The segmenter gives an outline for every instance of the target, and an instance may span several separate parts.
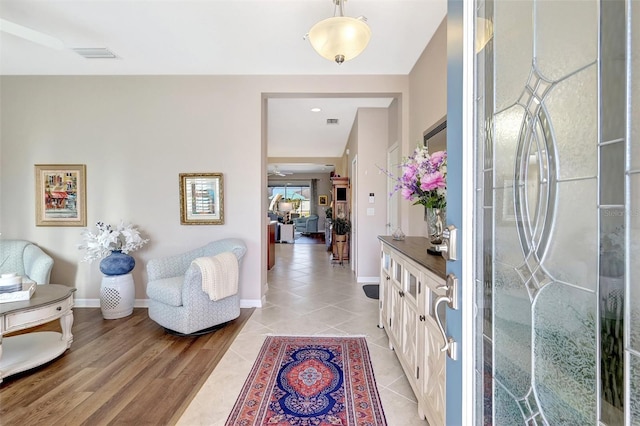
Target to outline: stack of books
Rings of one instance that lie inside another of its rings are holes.
[[[4,303],[29,300],[35,291],[36,283],[31,280],[27,277],[20,276],[15,273],[6,273],[0,275],[0,303]]]
[[[17,273],[6,273],[0,275],[0,294],[5,293],[9,293],[22,290],[22,277],[17,275]]]

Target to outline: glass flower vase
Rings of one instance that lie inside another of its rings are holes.
[[[445,217],[446,213],[445,209],[435,208],[427,208],[426,210],[428,229],[428,237],[432,245],[441,244],[445,221]]]

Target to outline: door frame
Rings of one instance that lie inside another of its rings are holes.
[[[350,201],[351,207],[350,215],[351,215],[350,219],[352,226],[351,231],[350,252],[350,264],[351,270],[355,272],[358,277],[357,260],[358,232],[357,228],[358,208],[358,170],[357,153],[351,161],[350,193],[351,191]]]
[[[474,179],[476,168],[474,158],[475,123],[474,116],[475,107],[474,96],[475,52],[474,48],[475,14],[474,2],[465,2],[461,0],[448,0],[447,31],[447,141],[448,164],[447,185],[447,223],[458,228],[457,251],[457,260],[447,262],[447,275],[454,274],[458,279],[457,295],[460,301],[460,310],[447,309],[446,333],[458,343],[456,360],[447,357],[446,372],[446,424],[473,425],[475,414],[475,374],[474,367],[476,355],[474,340],[474,301],[475,283],[473,261],[475,243],[474,234],[474,200],[475,196]]]
[[[395,185],[393,179],[387,179],[387,193],[392,194],[388,199],[387,205],[386,220],[387,235],[392,235],[396,229],[400,227],[400,210],[399,195],[397,191],[394,191]],[[393,167],[397,167],[400,163],[400,145],[396,140],[387,150],[387,171],[391,171]],[[395,217],[395,223],[392,222],[392,217]]]

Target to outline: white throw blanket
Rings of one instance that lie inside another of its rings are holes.
[[[201,257],[192,261],[200,268],[202,279],[202,290],[208,294],[211,300],[216,301],[238,293],[238,262],[236,256],[231,252],[224,252],[215,256],[209,257]]]

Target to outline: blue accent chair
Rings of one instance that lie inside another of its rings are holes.
[[[315,233],[318,232],[318,219],[319,219],[318,215],[312,214],[311,216],[298,218],[294,220],[296,231],[305,234]]]
[[[191,262],[197,258],[216,255],[225,252],[233,252],[237,258],[239,262],[245,254],[247,249],[243,241],[236,238],[228,238],[211,242],[204,246],[179,255],[149,260],[147,267],[148,281],[146,290],[149,300],[148,313],[150,318],[163,327],[166,331],[184,335],[195,335],[213,331],[212,327],[219,325],[237,318],[240,314],[240,299],[238,294],[233,295],[217,301],[210,300],[209,295],[202,290],[202,277],[199,267]]]

